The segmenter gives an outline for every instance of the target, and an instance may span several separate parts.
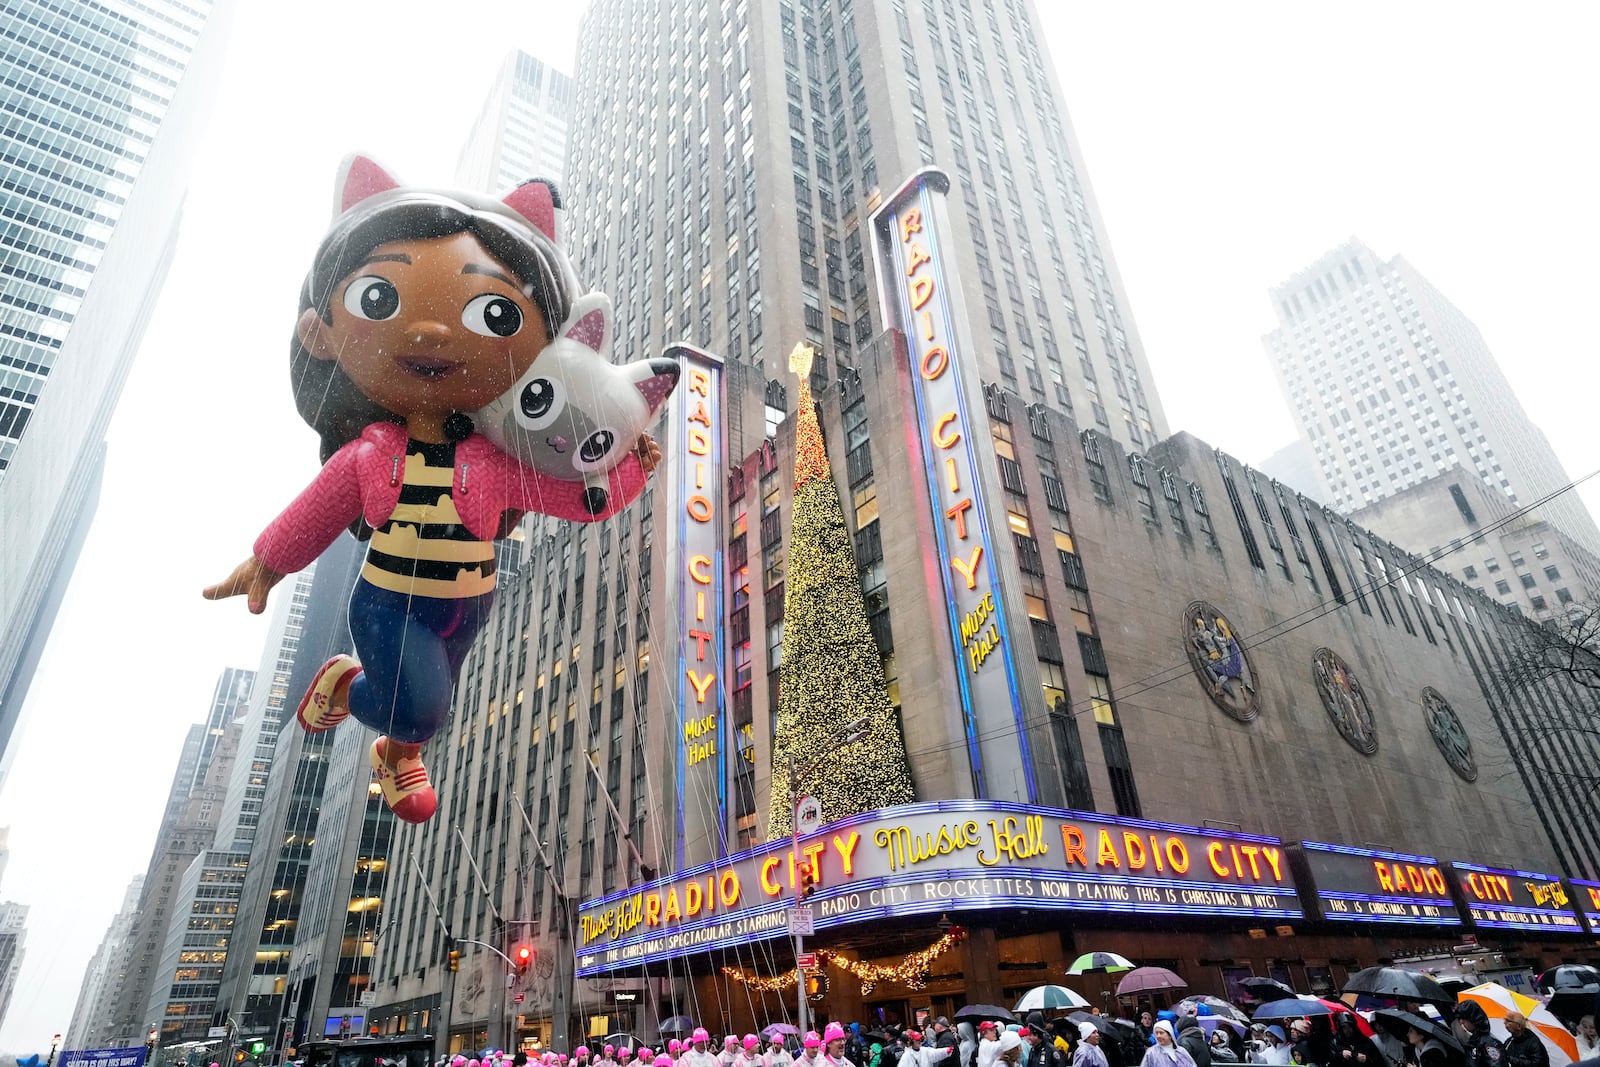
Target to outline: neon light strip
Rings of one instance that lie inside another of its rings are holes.
[[[1389,903],[1411,905],[1443,906],[1455,910],[1455,904],[1450,897],[1427,897],[1391,896],[1380,894],[1367,894],[1356,892],[1320,892],[1318,896],[1329,899],[1354,900],[1378,903]]]
[[[1469,912],[1482,911],[1509,911],[1532,915],[1546,915],[1554,918],[1571,919],[1575,918],[1576,912],[1567,910],[1532,907],[1526,907],[1513,904],[1502,905],[1472,904],[1469,908]]]
[[[1301,848],[1371,858],[1379,858],[1434,866],[1440,862],[1435,858],[1410,854],[1373,850],[1320,842],[1302,841]]]
[[[1452,860],[1452,866],[1457,869],[1491,874],[1502,875],[1525,879],[1548,882],[1559,882],[1563,880],[1561,876],[1548,874],[1482,866]]]

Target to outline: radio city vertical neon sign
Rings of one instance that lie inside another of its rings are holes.
[[[723,364],[715,355],[680,344],[665,353],[682,365],[681,387],[671,409],[673,448],[671,471],[676,540],[667,551],[676,603],[678,727],[677,778],[677,860],[683,866],[686,847],[701,840],[709,842],[718,856],[725,853],[727,774],[724,692],[724,509],[722,504],[724,391]],[[694,863],[711,857],[699,854]]]
[[[959,300],[941,256],[943,198],[950,182],[942,172],[931,168],[919,172],[873,216],[884,313],[907,337],[917,421],[952,643],[962,712],[977,797],[991,796],[992,786],[985,781],[980,741],[1003,728],[1005,708],[1010,710],[1029,802],[1038,800],[1033,765],[997,563],[980,462],[986,462],[992,477],[994,466],[985,422],[972,423],[971,411],[983,415]]]

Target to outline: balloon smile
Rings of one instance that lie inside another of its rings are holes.
[[[425,380],[438,380],[448,376],[463,365],[459,362],[442,358],[411,356],[395,358],[394,362],[408,375]]]

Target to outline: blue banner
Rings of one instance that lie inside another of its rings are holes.
[[[58,1061],[59,1067],[75,1067],[79,1065],[86,1067],[144,1067],[148,1048],[141,1046],[121,1048],[78,1050],[68,1050],[61,1052]]]

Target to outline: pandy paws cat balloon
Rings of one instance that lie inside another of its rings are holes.
[[[445,723],[459,668],[492,603],[495,585],[494,541],[528,510],[582,522],[606,519],[637,497],[660,452],[647,436],[628,439],[592,485],[574,471],[563,478],[515,460],[474,429],[470,415],[513,390],[570,322],[578,289],[572,268],[558,241],[559,199],[550,183],[528,181],[501,200],[476,194],[404,188],[368,157],[353,156],[340,169],[334,222],[319,247],[304,283],[288,363],[300,415],[321,435],[324,466],[312,483],[257,539],[252,556],[203,594],[210,599],[245,594],[251,611],[260,613],[274,584],[313,562],[347,526],[371,538],[348,610],[357,657],[337,656],[322,667],[299,706],[296,718],[311,733],[331,729],[350,716],[379,733],[370,755],[388,806],[402,819],[418,823],[432,816],[438,802],[420,755],[422,745]]]
[[[598,513],[609,505],[608,473],[628,457],[630,444],[640,436],[676,386],[680,372],[677,362],[659,357],[618,366],[609,361],[614,329],[611,300],[599,292],[577,298],[565,326],[512,388],[472,417],[482,433],[502,451],[554,478],[583,481],[586,505]]]

